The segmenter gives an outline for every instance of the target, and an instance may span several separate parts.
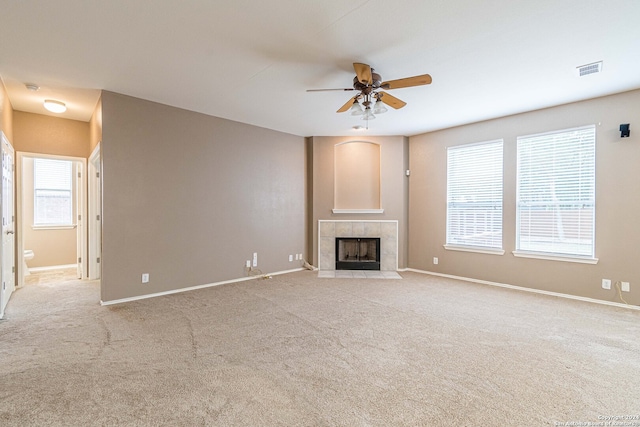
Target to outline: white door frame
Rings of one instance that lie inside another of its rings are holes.
[[[101,170],[100,141],[90,156],[88,164],[88,214],[87,218],[88,242],[88,278],[92,280],[101,279],[101,265],[100,261],[101,256],[102,228],[102,203]]]
[[[24,246],[22,229],[24,221],[30,221],[23,217],[22,177],[23,169],[22,165],[24,157],[31,158],[42,158],[73,161],[80,162],[82,171],[86,171],[86,159],[79,157],[54,155],[28,152],[16,152],[16,204],[17,212],[16,216],[17,222],[16,228],[18,229],[17,238],[17,252],[16,256],[17,286],[24,286]],[[86,220],[87,214],[86,203],[83,203],[80,210],[82,211],[76,214],[81,216],[79,220],[76,216],[76,221],[81,224],[76,229],[81,235],[82,242],[86,242],[87,238],[86,233]],[[86,244],[81,244],[82,248],[78,248],[81,260],[81,269],[86,275],[87,267],[87,251]],[[86,200],[87,194],[86,178],[81,180],[81,188],[77,189],[78,195],[82,200]]]
[[[0,234],[2,237],[0,244],[0,319],[4,317],[4,310],[16,286],[15,265],[16,260],[15,255],[15,232],[16,228],[15,213],[15,188],[13,184],[16,178],[15,171],[15,152],[13,147],[2,131],[0,131],[1,156],[2,160],[0,167],[4,175],[6,157],[4,154],[5,151],[10,154],[12,163],[8,168],[12,176],[10,188],[11,198],[9,206],[4,206],[6,193],[5,192],[4,177],[0,176],[2,183],[0,194],[0,199],[2,202],[2,211],[0,217],[4,218],[4,211],[6,207],[11,210],[7,213],[9,217],[7,224],[3,221],[0,230]],[[7,270],[11,266],[11,271],[5,271],[5,267]],[[9,240],[5,244],[5,239]],[[6,248],[8,253],[4,252]]]

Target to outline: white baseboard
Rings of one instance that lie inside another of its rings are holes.
[[[77,268],[77,264],[68,264],[68,265],[46,266],[29,268],[29,272],[33,273],[36,272],[50,271],[57,270],[73,268]]]
[[[530,288],[476,279],[427,271],[410,268],[403,270],[419,273],[460,280],[481,284],[511,289],[528,292],[552,296],[570,299],[599,304],[635,310],[640,310],[640,306],[607,301],[573,295]]]
[[[218,282],[188,287],[155,293],[120,299],[107,301],[100,301],[101,306],[106,306],[129,302],[151,298],[168,295],[190,291],[201,289],[228,284],[260,279],[265,277],[285,274],[305,270],[304,268],[293,269],[288,270],[241,278]]]

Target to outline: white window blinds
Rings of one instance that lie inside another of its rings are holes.
[[[72,161],[35,158],[34,161],[34,225],[47,225],[51,226],[60,225],[72,225]]]
[[[496,249],[502,249],[502,209],[503,187],[503,140],[449,147],[447,151],[447,245],[480,247]]]
[[[517,250],[584,257],[594,257],[595,172],[595,126],[577,128],[542,134],[518,137],[517,142]]]

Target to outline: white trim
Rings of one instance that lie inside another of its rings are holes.
[[[522,251],[518,251],[516,250],[511,253],[517,257],[539,259],[546,260],[559,261],[580,263],[589,264],[597,264],[599,260],[598,258],[583,257],[571,256],[567,256],[552,254],[547,254],[532,252]]]
[[[421,270],[411,268],[407,268],[406,271],[448,278],[481,284],[534,293],[563,298],[611,306],[635,310],[640,310],[640,306],[619,303],[585,297],[574,295],[542,290],[524,287],[501,283],[482,280],[459,276],[445,274]]]
[[[295,272],[307,270],[305,268],[301,267],[293,269],[280,271],[272,273],[267,273],[266,275],[260,276],[256,276],[259,278],[265,276],[274,276],[287,274]]]
[[[332,209],[333,214],[379,214],[384,213],[384,209]]]
[[[115,300],[107,301],[100,301],[100,306],[105,306],[112,305],[140,300],[169,295],[195,290],[218,286],[227,284],[236,283],[252,280],[260,279],[266,276],[272,276],[286,274],[306,270],[303,268],[299,268],[282,271],[255,276],[246,277],[224,281],[200,285],[160,292],[151,294],[147,294]]]
[[[31,226],[33,230],[64,230],[75,229],[77,226],[77,224],[65,225],[38,225],[32,224]]]
[[[33,273],[34,272],[38,272],[49,271],[65,269],[73,268],[77,268],[77,264],[70,264],[66,265],[46,266],[41,267],[37,267],[29,268],[29,272]]]
[[[87,203],[88,211],[86,228],[88,235],[87,265],[88,269],[86,275],[90,280],[100,279],[101,275],[101,264],[97,259],[101,257],[102,223],[102,215],[101,206],[102,202],[101,195],[101,177],[96,176],[96,174],[101,175],[101,169],[100,154],[101,142],[98,142],[89,159],[87,167]]]
[[[446,244],[442,246],[447,250],[478,253],[496,255],[504,255],[505,251],[502,249],[497,249],[480,247],[476,247],[456,245],[450,245]]]

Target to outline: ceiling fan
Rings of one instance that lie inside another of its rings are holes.
[[[368,120],[375,119],[375,114],[385,113],[387,109],[384,104],[391,106],[392,108],[399,109],[405,106],[405,102],[381,90],[387,90],[431,84],[432,80],[430,75],[426,74],[383,82],[380,74],[374,72],[373,68],[366,64],[360,63],[353,63],[354,68],[356,75],[353,80],[353,88],[329,89],[311,89],[306,92],[326,91],[358,91],[359,93],[347,101],[341,108],[336,111],[339,113],[349,111],[352,116],[360,116],[364,120]]]

